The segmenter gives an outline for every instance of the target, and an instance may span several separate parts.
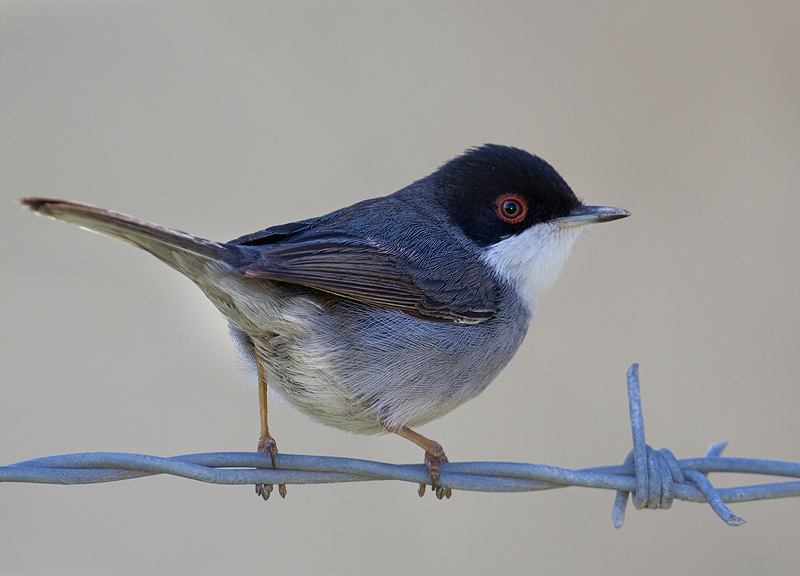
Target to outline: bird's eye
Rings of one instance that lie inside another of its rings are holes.
[[[504,194],[497,198],[496,203],[496,212],[499,217],[506,222],[513,224],[521,222],[527,214],[528,209],[527,204],[523,198],[515,194]]]

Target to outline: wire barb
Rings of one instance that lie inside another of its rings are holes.
[[[638,365],[633,363],[627,373],[627,381],[631,424],[634,449],[626,456],[625,463],[633,462],[636,478],[636,490],[632,498],[635,508],[669,508],[675,496],[675,483],[687,484],[687,478],[701,492],[717,515],[730,526],[740,526],[746,521],[731,512],[722,500],[716,490],[704,474],[681,466],[669,450],[663,449],[656,451],[645,443],[643,414],[641,400]],[[622,525],[629,492],[618,491],[612,512],[612,522],[617,529]],[[711,445],[707,451],[707,457],[719,456],[725,447],[727,442],[718,442]]]
[[[441,464],[441,483],[453,489],[490,492],[520,492],[579,486],[618,491],[611,516],[614,526],[620,527],[623,523],[629,492],[636,508],[669,508],[675,498],[695,502],[706,502],[730,526],[742,525],[745,521],[729,510],[724,503],[774,498],[800,496],[800,481],[794,481],[715,489],[706,476],[712,472],[727,472],[800,478],[800,463],[750,458],[733,458],[720,456],[727,443],[718,441],[709,447],[704,457],[677,460],[668,449],[655,450],[645,444],[638,369],[635,363],[628,371],[627,376],[633,447],[622,465],[573,470],[543,465],[506,462],[450,462]],[[426,465],[401,465],[346,458],[276,454],[274,470],[271,459],[262,453],[227,452],[183,455],[165,458],[138,454],[112,453],[82,453],[39,458],[0,467],[0,482],[25,482],[59,484],[81,484],[117,481],[159,474],[167,474],[214,484],[317,484],[379,480],[396,480],[419,484],[430,481]]]

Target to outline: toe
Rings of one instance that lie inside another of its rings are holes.
[[[255,491],[258,496],[262,497],[263,500],[268,500],[273,490],[273,484],[255,484]],[[285,487],[284,490],[285,493]]]

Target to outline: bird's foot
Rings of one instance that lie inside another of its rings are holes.
[[[438,499],[450,498],[453,490],[449,487],[440,485],[440,477],[441,465],[449,461],[440,446],[437,453],[425,452],[425,463],[428,469],[431,480],[431,487]],[[424,494],[426,489],[426,484],[420,484],[418,493],[421,498]]]
[[[258,443],[257,451],[267,454],[270,457],[273,469],[276,469],[276,462],[275,457],[278,451],[276,441],[271,436],[262,434]],[[268,500],[274,488],[274,484],[255,484],[255,493],[264,500]],[[278,491],[282,499],[286,497],[286,484],[278,484]]]
[[[386,418],[381,418],[380,421],[386,430],[413,442],[425,450],[425,463],[428,469],[432,488],[438,499],[450,498],[452,494],[452,489],[448,487],[439,485],[441,465],[448,461],[444,451],[440,444],[430,439],[425,437],[405,426],[395,427],[390,426]],[[426,486],[424,483],[419,486],[418,494],[421,498],[425,492]]]

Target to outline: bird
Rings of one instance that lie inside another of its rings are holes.
[[[230,334],[242,358],[257,374],[261,424],[257,451],[265,454],[274,469],[278,447],[268,427],[267,387],[315,422],[357,434],[394,433],[422,447],[432,489],[439,499],[452,496],[451,488],[441,483],[441,466],[449,460],[440,444],[413,430],[444,415],[481,393],[511,360],[526,335],[541,295],[554,283],[573,244],[587,225],[629,217],[629,211],[614,207],[585,205],[548,162],[519,148],[484,143],[442,164],[437,170],[390,195],[365,200],[322,216],[277,225],[225,242],[216,242],[82,203],[38,196],[19,199],[24,207],[36,213],[78,225],[124,241],[145,250],[193,281],[228,321]],[[257,483],[255,492],[266,501],[275,486]],[[280,496],[286,497],[286,485],[279,485]]]

